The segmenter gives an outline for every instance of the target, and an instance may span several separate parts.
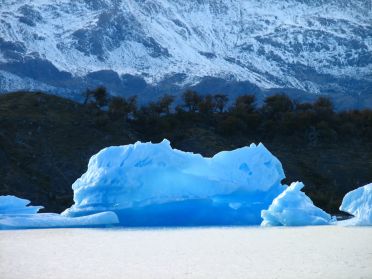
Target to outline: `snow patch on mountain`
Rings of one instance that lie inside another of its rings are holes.
[[[121,75],[128,74],[141,77],[149,84],[156,85],[168,77],[181,74],[187,77],[175,82],[182,86],[195,85],[205,77],[215,77],[229,80],[248,81],[264,89],[275,88],[293,88],[312,93],[323,93],[338,85],[337,90],[347,92],[352,88],[367,90],[372,87],[372,28],[371,24],[372,12],[370,1],[322,0],[311,1],[299,0],[268,1],[256,0],[245,1],[241,0],[192,0],[187,2],[178,0],[105,0],[73,1],[59,0],[49,1],[23,0],[17,1],[3,0],[0,5],[0,69],[19,75],[14,62],[23,63],[27,58],[40,59],[51,62],[59,71],[70,73],[74,77],[83,77],[89,73],[109,69]]]

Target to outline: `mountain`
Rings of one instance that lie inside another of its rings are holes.
[[[0,91],[11,91],[20,89],[43,90],[77,99],[85,88],[104,84],[113,95],[129,96],[137,93],[142,101],[150,100],[164,93],[178,93],[187,88],[194,88],[203,93],[225,92],[231,96],[249,92],[257,94],[259,99],[273,92],[283,91],[303,99],[310,99],[320,94],[329,94],[340,107],[372,107],[372,10],[370,1],[360,0],[281,0],[191,0],[187,1],[173,0],[52,0],[0,0]]]

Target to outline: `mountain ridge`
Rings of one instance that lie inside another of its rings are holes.
[[[113,95],[140,94],[145,101],[164,93],[178,92],[190,87],[206,91],[200,84],[211,78],[225,81],[231,92],[238,91],[265,94],[275,89],[311,93],[307,95],[326,94],[350,100],[356,104],[362,99],[361,107],[372,107],[372,26],[370,20],[372,13],[370,2],[361,0],[352,2],[327,0],[312,1],[296,0],[277,1],[207,0],[180,1],[176,0],[163,0],[149,1],[143,0],[37,1],[17,1],[3,0],[0,5],[0,91],[11,91],[22,89],[39,89],[67,94],[78,99],[76,93],[90,87],[105,84]],[[236,90],[232,83],[245,83],[243,87]],[[20,84],[18,77],[27,80]]]

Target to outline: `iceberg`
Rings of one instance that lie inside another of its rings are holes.
[[[120,224],[124,226],[189,226],[212,225],[259,225],[262,221],[260,213],[272,203],[273,199],[286,189],[280,182],[285,178],[280,161],[275,157],[261,144],[245,147],[230,151],[223,151],[210,158],[193,153],[180,151],[172,148],[169,141],[165,140],[158,144],[138,142],[130,145],[109,147],[102,150],[90,159],[87,171],[72,186],[74,193],[74,205],[61,214],[70,217],[78,217],[106,211],[111,211],[117,214]]]
[[[14,196],[9,195],[5,196],[0,196],[0,214],[34,214],[38,212],[38,211],[44,207],[41,206],[26,206],[31,203],[30,202],[29,200],[19,198]]]
[[[66,217],[59,214],[50,213],[46,213],[17,215],[0,215],[0,229],[19,229],[62,228],[103,227],[109,225],[113,225],[118,223],[118,219],[115,213],[111,212],[104,212],[100,213],[94,214],[87,216],[72,218]]]
[[[285,177],[280,161],[267,150],[263,144],[256,144],[234,150],[221,152],[212,157],[204,157],[199,154],[172,149],[169,141],[164,140],[158,144],[138,142],[130,145],[108,147],[91,157],[87,170],[72,186],[74,193],[74,204],[61,214],[47,213],[37,213],[41,206],[28,206],[29,201],[12,196],[0,196],[0,229],[35,228],[100,227],[114,224],[124,226],[186,226],[233,225],[292,226],[315,225],[326,225],[335,221],[330,215],[315,206],[310,199],[300,190],[305,186],[300,182],[292,183],[289,187],[280,183]]]
[[[340,224],[345,225],[351,225],[366,226],[364,225],[372,226],[372,182],[370,184],[360,187],[346,194],[344,198],[340,207],[340,210],[348,213],[354,216],[354,218],[347,220],[339,222]]]
[[[9,229],[20,229],[43,228],[59,228],[82,227],[100,227],[119,223],[115,213],[111,212],[104,212],[83,217],[73,218],[66,217],[59,214],[49,213],[37,213],[39,209],[44,208],[41,206],[28,206],[30,201],[13,196],[0,196],[0,230]]]
[[[304,187],[304,184],[300,182],[293,182],[287,189],[274,199],[272,203],[267,210],[263,210],[261,213],[263,220],[260,226],[296,226],[319,225],[328,225],[337,221],[336,219],[321,209],[315,206],[309,197],[300,190]]]

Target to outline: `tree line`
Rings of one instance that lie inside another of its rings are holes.
[[[110,97],[103,86],[91,91],[87,91],[84,103],[91,108],[99,110],[106,108],[110,119],[100,121],[100,126],[111,120],[129,122],[142,133],[151,138],[156,137],[172,137],[181,127],[207,127],[226,137],[248,135],[253,134],[263,140],[268,139],[272,140],[290,136],[293,143],[306,143],[315,145],[321,143],[337,142],[346,138],[357,137],[368,142],[372,140],[372,111],[368,109],[336,112],[332,102],[329,98],[322,96],[313,102],[306,102],[302,103],[294,101],[284,94],[277,94],[266,97],[261,107],[257,106],[255,96],[251,94],[241,95],[230,103],[227,95],[221,94],[203,96],[193,90],[188,90],[183,93],[181,102],[175,103],[175,96],[165,94],[155,101],[139,107],[136,96],[127,98],[119,97]]]

